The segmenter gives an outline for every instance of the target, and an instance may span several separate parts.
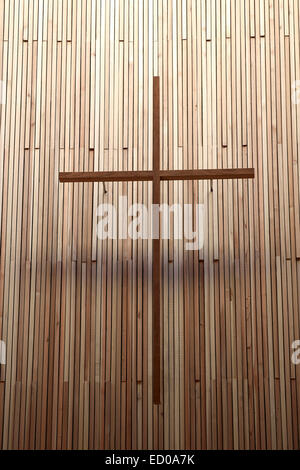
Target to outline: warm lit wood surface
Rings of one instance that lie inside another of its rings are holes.
[[[0,338],[7,343],[7,365],[0,368],[0,448],[300,448],[300,367],[291,364],[292,342],[299,339],[300,245],[299,210],[300,106],[292,103],[292,84],[300,78],[300,8],[298,0],[196,0],[43,0],[0,0],[0,78],[7,82],[6,105],[0,105]],[[59,172],[122,171],[150,171],[152,163],[152,76],[161,76],[161,167],[164,171],[212,168],[255,168],[255,180],[161,182],[161,198],[170,204],[196,202],[206,204],[205,246],[201,253],[184,251],[183,241],[162,241],[161,303],[164,313],[161,323],[163,405],[153,408],[151,360],[152,340],[152,240],[97,242],[95,209],[100,202],[117,203],[120,195],[128,195],[129,202],[152,203],[152,183],[106,183],[106,194],[102,185],[59,185]]]

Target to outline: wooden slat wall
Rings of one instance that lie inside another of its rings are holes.
[[[300,368],[291,363],[292,341],[299,339],[300,245],[299,205],[300,171],[300,106],[292,103],[292,83],[300,78],[300,5],[296,0],[0,0],[0,79],[6,82],[6,103],[0,106],[0,338],[7,344],[7,364],[0,369],[0,446],[5,449],[103,449],[231,449],[300,448]],[[182,240],[162,241],[162,334],[163,404],[152,406],[151,295],[152,241],[96,241],[96,206],[103,201],[117,203],[119,195],[128,195],[129,201],[151,203],[151,183],[108,184],[106,194],[102,185],[59,185],[58,171],[145,170],[152,167],[152,76],[161,77],[161,165],[163,169],[242,167],[256,167],[256,181],[162,183],[163,202],[173,203],[201,202],[206,206],[205,243],[201,252],[186,252]]]

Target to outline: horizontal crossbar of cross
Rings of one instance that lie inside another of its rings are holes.
[[[59,177],[60,183],[111,182],[153,181],[155,175],[157,177],[162,181],[176,181],[207,180],[245,179],[250,179],[255,177],[254,168],[243,168],[241,169],[226,169],[182,170],[161,170],[157,172],[151,171],[119,171],[97,172],[60,172]]]

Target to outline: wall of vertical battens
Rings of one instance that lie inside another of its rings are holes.
[[[300,78],[300,6],[298,0],[0,0],[0,78],[6,82],[6,103],[0,106],[0,339],[7,343],[7,364],[0,369],[0,447],[5,448],[115,448],[119,449],[186,448],[300,448],[300,367],[291,363],[292,341],[299,339],[300,245],[299,211],[300,165],[300,106],[292,103],[292,84]],[[182,241],[162,241],[162,335],[163,405],[152,406],[151,335],[151,263],[152,243],[146,240],[98,242],[95,235],[95,209],[100,202],[117,202],[119,195],[128,195],[129,201],[151,203],[152,187],[147,183],[107,185],[107,195],[101,185],[59,185],[58,170],[149,169],[152,164],[152,75],[161,76],[162,145],[161,164],[164,169],[197,168],[256,167],[256,181],[177,183],[162,184],[163,201],[173,203],[203,202],[206,208],[205,245],[201,252],[186,252]]]

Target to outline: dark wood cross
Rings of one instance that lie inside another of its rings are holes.
[[[167,181],[190,180],[213,180],[236,179],[247,179],[254,178],[254,168],[228,169],[177,170],[160,170],[160,86],[159,77],[154,77],[153,90],[153,170],[147,171],[123,171],[101,172],[63,172],[59,174],[60,183],[98,182],[118,182],[149,181],[153,182],[153,204],[159,205],[161,197],[160,192],[160,181]],[[160,279],[161,271],[160,248],[160,238],[153,240],[153,249],[152,300],[153,306],[152,308],[153,342],[152,346],[153,350],[153,400],[154,404],[161,404],[161,399],[160,381],[161,377],[161,363],[160,352],[161,348],[160,329]]]

